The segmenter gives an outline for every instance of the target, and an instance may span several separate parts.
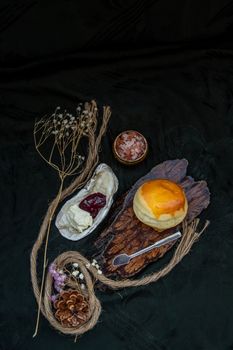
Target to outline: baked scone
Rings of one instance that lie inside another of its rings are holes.
[[[187,213],[188,207],[187,199],[183,190],[179,185],[171,181],[162,179],[148,181],[141,185],[134,196],[133,205],[134,212],[138,219],[145,224],[152,227],[157,230],[160,231],[176,226],[183,221]]]

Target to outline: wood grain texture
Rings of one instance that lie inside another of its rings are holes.
[[[105,275],[110,276],[115,276],[119,278],[124,278],[133,276],[139,272],[150,263],[156,261],[172,248],[175,242],[170,243],[142,255],[133,259],[126,265],[116,267],[112,265],[113,258],[119,254],[124,253],[131,254],[139,250],[152,244],[176,231],[179,227],[169,229],[162,232],[158,232],[152,228],[140,222],[134,214],[132,204],[134,195],[140,185],[149,179],[164,178],[174,181],[181,185],[186,194],[189,206],[188,212],[186,218],[189,222],[199,215],[209,205],[210,195],[206,181],[196,181],[191,177],[186,175],[188,162],[184,159],[182,160],[172,160],[166,161],[156,166],[147,174],[136,182],[132,188],[122,199],[117,201],[110,218],[109,226],[101,234],[95,243],[97,249],[97,253],[95,257],[98,261]]]

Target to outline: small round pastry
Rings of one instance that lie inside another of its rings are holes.
[[[188,206],[187,200],[183,189],[175,183],[171,181],[163,179],[154,180],[148,181],[141,185],[134,196],[133,205],[134,213],[139,220],[145,224],[152,227],[158,231],[162,231],[175,226],[182,222],[187,214]]]

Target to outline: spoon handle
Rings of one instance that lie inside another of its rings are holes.
[[[177,232],[166,237],[165,238],[158,241],[151,245],[136,252],[130,255],[129,254],[130,259],[131,259],[149,251],[150,251],[155,248],[157,248],[161,246],[171,242],[175,240],[176,240],[181,237],[181,233],[182,232],[178,231]]]

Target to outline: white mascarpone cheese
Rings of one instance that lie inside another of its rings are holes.
[[[77,241],[88,235],[95,230],[98,225],[100,224],[107,214],[113,202],[113,196],[117,190],[118,186],[118,180],[110,167],[105,164],[100,164],[95,171],[95,173],[85,186],[63,205],[56,219],[56,226],[59,230],[62,236],[73,241]],[[91,194],[100,192],[106,196],[106,204],[99,212],[97,216],[93,219],[89,213],[79,208],[79,204],[83,201],[82,200]]]
[[[66,211],[66,215],[64,219],[66,220],[60,220],[60,225],[64,227],[71,227],[80,233],[82,232],[93,224],[93,219],[89,212],[80,209],[78,204],[74,204],[74,205],[69,206]]]
[[[112,173],[106,171],[102,171],[98,174],[96,175],[94,185],[91,189],[91,191],[92,193],[99,192],[107,196],[108,197],[113,193],[115,186],[115,179],[112,175]]]

